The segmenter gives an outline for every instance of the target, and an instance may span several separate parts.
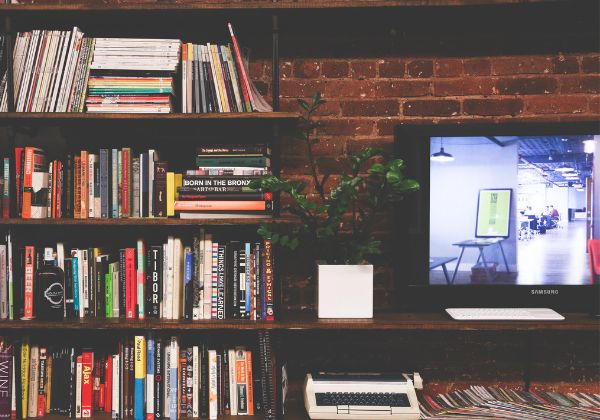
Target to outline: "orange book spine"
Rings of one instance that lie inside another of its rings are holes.
[[[31,218],[31,211],[32,189],[33,180],[34,158],[34,149],[31,147],[26,147],[24,151],[25,155],[24,159],[23,178],[22,182],[23,184],[22,211],[22,218],[27,219]]]
[[[30,319],[34,317],[34,278],[35,256],[35,248],[32,246],[25,246],[25,264],[24,287],[24,319]]]
[[[216,211],[266,211],[272,209],[272,202],[268,201],[175,201],[174,206],[174,211],[205,211],[209,210]]]
[[[73,170],[74,178],[73,183],[74,193],[73,214],[75,219],[81,218],[81,156],[75,156],[73,166],[74,166]]]
[[[247,415],[254,415],[254,404],[253,391],[252,358],[252,351],[246,351],[246,370],[247,392],[247,402],[248,410]]]

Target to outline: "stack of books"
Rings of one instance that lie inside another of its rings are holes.
[[[109,247],[88,246],[67,248],[61,241],[49,249],[26,242],[14,243],[10,236],[0,245],[0,291],[0,319],[33,319],[37,317],[36,301],[42,286],[35,281],[44,253],[54,256],[54,263],[64,271],[64,294],[63,309],[65,318],[93,318],[217,320],[236,319],[271,321],[275,319],[274,260],[271,243],[256,238],[242,239],[226,239],[202,229],[187,245],[181,238],[170,236],[162,243],[149,243],[141,239],[129,246],[119,247],[113,244]]]
[[[423,393],[420,397],[420,407],[423,419],[433,420],[456,419],[517,419],[522,420],[555,419],[566,419],[589,420],[600,418],[600,397],[596,394],[579,392],[561,393],[556,392],[530,391],[479,386],[472,386],[468,389],[457,390],[447,394],[429,395]]]
[[[79,28],[75,27],[70,31],[35,30],[28,32],[17,33],[13,54],[15,108],[17,112],[82,112],[84,108],[84,103],[91,59],[94,49],[95,40],[91,38],[84,38]],[[8,111],[8,99],[7,90],[3,89],[0,106],[0,110],[4,112]]]
[[[263,216],[268,217],[272,212],[273,208],[272,193],[250,188],[250,183],[258,177],[271,173],[270,147],[263,144],[247,145],[239,144],[207,146],[198,149],[196,159],[196,169],[186,171],[182,179],[182,185],[177,189],[178,197],[174,204],[174,210],[182,218],[200,218],[238,217],[245,215],[252,217]]]
[[[268,364],[259,357],[260,350],[254,351],[242,346],[217,346],[194,340],[183,340],[174,336],[137,335],[121,338],[97,347],[89,345],[85,347],[64,345],[52,346],[43,341],[34,341],[27,336],[17,343],[0,342],[0,360],[6,392],[0,393],[0,417],[5,418],[17,418],[17,406],[23,418],[33,418],[48,415],[58,415],[70,418],[89,418],[103,414],[111,418],[133,418],[138,419],[161,418],[204,418],[215,419],[224,415],[265,415],[265,394],[263,390],[272,379],[265,377]]]
[[[101,38],[96,38],[94,54],[91,66],[91,75],[88,85],[88,96],[86,100],[87,112],[134,113],[168,113],[172,111],[171,98],[173,94],[173,76],[177,71],[179,64],[179,58],[181,42],[175,39]]]

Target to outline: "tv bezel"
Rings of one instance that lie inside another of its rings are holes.
[[[478,191],[478,195],[477,208],[476,212],[477,216],[475,226],[475,238],[498,238],[507,239],[511,237],[510,233],[513,226],[511,222],[510,213],[512,206],[512,196],[513,188],[483,188]],[[485,191],[508,191],[509,195],[509,207],[508,230],[506,235],[482,235],[478,234],[478,227],[479,213],[481,197],[481,193]]]
[[[394,148],[396,156],[405,161],[405,176],[419,180],[421,186],[419,192],[407,196],[394,210],[394,232],[393,261],[397,309],[422,310],[437,310],[450,307],[547,307],[562,311],[589,312],[599,314],[600,284],[573,285],[429,285],[429,250],[430,138],[436,137],[507,136],[594,135],[600,135],[600,121],[556,122],[516,122],[480,123],[475,121],[471,123],[442,123],[436,124],[414,123],[400,123],[395,130]]]

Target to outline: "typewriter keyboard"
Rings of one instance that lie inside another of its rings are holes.
[[[317,407],[318,406],[338,406],[342,405],[359,406],[378,406],[401,407],[411,407],[406,393],[380,393],[358,392],[328,392],[326,393],[315,393]]]

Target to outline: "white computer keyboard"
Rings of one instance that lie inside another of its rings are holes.
[[[486,320],[512,320],[535,321],[556,321],[566,319],[561,315],[550,308],[447,308],[446,311],[454,320],[471,321]]]

